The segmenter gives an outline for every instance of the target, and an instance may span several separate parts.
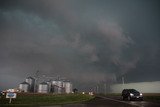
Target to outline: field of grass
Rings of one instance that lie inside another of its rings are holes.
[[[146,101],[159,102],[160,104],[160,93],[144,93],[143,95],[144,97],[145,102]]]
[[[22,93],[24,94],[20,93],[17,96],[17,98],[12,100],[12,104],[7,104],[9,103],[9,99],[4,98],[0,98],[0,107],[36,107],[44,105],[54,105],[63,104],[76,103],[90,100],[95,97],[89,95],[75,94],[64,94],[60,95],[46,94],[38,94]]]

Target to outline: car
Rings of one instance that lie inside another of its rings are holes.
[[[135,100],[141,100],[142,102],[143,98],[143,94],[138,91],[134,89],[124,89],[122,92],[122,100],[126,100],[127,98],[128,101]]]

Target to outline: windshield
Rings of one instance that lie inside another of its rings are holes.
[[[134,89],[133,89],[128,90],[132,93],[140,93],[138,91]]]

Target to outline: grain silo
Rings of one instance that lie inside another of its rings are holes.
[[[63,84],[64,89],[65,93],[69,94],[70,93],[72,92],[72,83],[69,81],[64,81]]]
[[[63,91],[63,81],[59,80],[57,82],[58,92],[56,92],[60,94],[63,93],[64,89]]]
[[[27,77],[26,80],[27,84],[28,82],[30,86],[29,90],[30,92],[34,92],[35,79],[31,77]]]
[[[48,93],[49,91],[49,85],[45,82],[43,82],[39,84],[38,87],[38,93]]]
[[[28,84],[30,83],[25,82],[23,82],[19,84],[19,90],[22,92],[29,92],[30,85]]]
[[[51,92],[57,93],[57,86],[56,88],[57,84],[57,81],[53,80],[52,82],[51,80]]]
[[[51,85],[52,83],[52,92],[60,94],[64,92],[63,81],[59,80],[56,80],[52,81]]]
[[[48,90],[50,93],[52,89],[52,85],[51,81],[47,81],[46,83],[48,84]]]

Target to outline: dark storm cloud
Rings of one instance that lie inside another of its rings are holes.
[[[94,0],[84,0],[80,1],[64,0],[59,1],[57,0],[36,0],[32,1],[16,0],[1,0],[0,5],[0,56],[0,78],[0,84],[4,84],[5,78],[9,81],[16,81],[13,83],[8,83],[8,85],[15,86],[22,81],[26,76],[33,75],[38,70],[40,70],[41,74],[52,75],[60,75],[78,83],[97,83],[100,81],[112,81],[116,82],[118,78],[123,75],[127,77],[129,81],[147,81],[151,73],[153,74],[150,80],[158,80],[160,67],[158,67],[160,58],[159,54],[160,50],[159,35],[160,34],[159,27],[160,22],[159,20],[160,16],[159,11],[159,1],[143,0],[139,1],[125,0],[120,1],[100,0],[102,1]],[[137,76],[142,74],[146,77]],[[3,85],[0,87],[8,87]]]

